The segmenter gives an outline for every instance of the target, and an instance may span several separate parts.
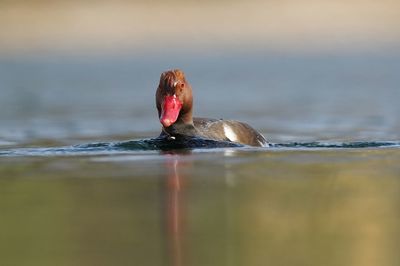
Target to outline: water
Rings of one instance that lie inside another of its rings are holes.
[[[151,55],[104,58],[65,58],[61,57],[4,58],[0,60],[0,265],[327,265],[398,265],[400,172],[399,70],[400,58],[396,55],[265,55],[243,54],[198,56],[193,54],[163,56]],[[221,117],[245,121],[261,131],[272,144],[270,148],[253,148],[205,140],[187,140],[183,143],[155,139],[160,129],[154,105],[154,95],[160,72],[171,67],[181,67],[186,73],[195,91],[195,114],[207,117]]]
[[[194,89],[195,101],[195,112],[198,116],[236,119],[246,121],[261,131],[273,142],[289,141],[334,140],[341,139],[354,141],[398,140],[400,107],[397,103],[400,96],[399,83],[400,59],[398,55],[287,55],[251,54],[225,54],[195,55],[191,54],[151,55],[102,58],[67,58],[59,57],[37,58],[5,58],[0,61],[0,118],[2,122],[0,141],[22,141],[36,139],[52,139],[99,136],[100,140],[107,136],[120,135],[138,137],[155,137],[160,129],[154,104],[154,95],[161,71],[179,66],[184,70]]]

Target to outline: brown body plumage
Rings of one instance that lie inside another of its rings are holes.
[[[176,69],[161,73],[160,82],[156,92],[156,104],[160,121],[163,125],[162,134],[166,134],[175,137],[198,137],[221,141],[230,141],[246,145],[255,146],[268,146],[268,143],[263,136],[250,126],[248,124],[232,120],[213,119],[201,118],[193,118],[193,100],[192,89],[190,85],[186,80],[184,73],[180,70]]]

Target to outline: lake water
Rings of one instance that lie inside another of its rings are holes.
[[[3,57],[0,62],[0,265],[306,265],[398,265],[400,261],[398,250],[400,235],[400,103],[400,55],[386,54],[308,55],[275,55],[255,52],[244,54],[186,54],[101,57]],[[154,96],[160,73],[169,68],[180,68],[184,70],[195,94],[195,113],[199,116],[242,120],[260,130],[273,145],[269,148],[230,147],[216,145],[206,148],[193,145],[188,149],[165,145],[150,139],[159,135],[160,127],[156,113]]]

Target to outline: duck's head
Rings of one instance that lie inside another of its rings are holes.
[[[188,82],[186,81],[184,73],[178,69],[163,72],[160,78],[160,82],[156,92],[156,104],[160,121],[162,125],[166,128],[178,121],[185,123],[192,123],[192,107],[193,101],[192,94],[192,90]]]

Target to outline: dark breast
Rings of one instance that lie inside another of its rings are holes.
[[[268,143],[262,135],[250,126],[248,124],[232,120],[222,120],[202,118],[194,118],[193,120],[195,129],[196,129],[198,135],[205,138],[216,140],[230,141],[246,145],[255,146],[260,146],[267,147]]]

